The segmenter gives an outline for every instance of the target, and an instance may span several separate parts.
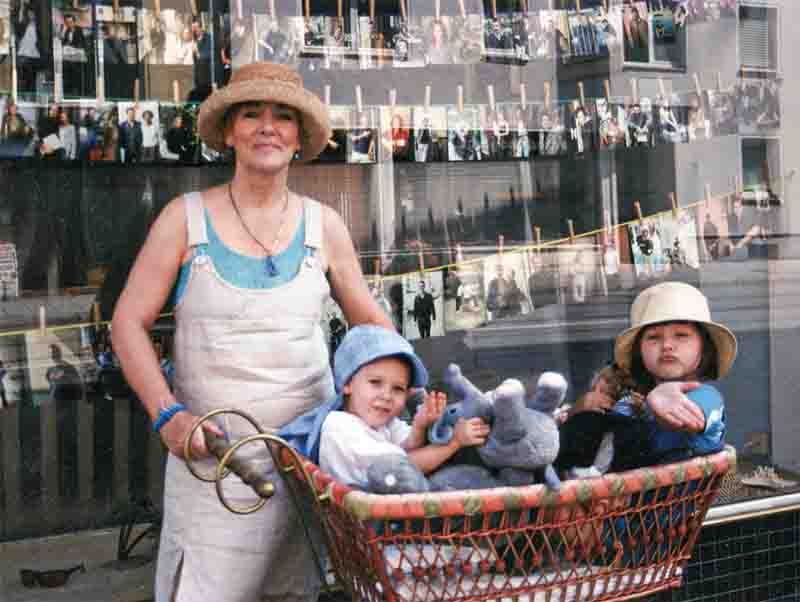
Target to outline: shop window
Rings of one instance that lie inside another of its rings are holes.
[[[768,73],[777,71],[779,67],[778,60],[778,9],[774,7],[743,4],[739,10],[739,49],[742,72]]]

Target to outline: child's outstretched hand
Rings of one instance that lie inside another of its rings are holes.
[[[453,439],[460,447],[473,446],[479,446],[485,444],[487,438],[490,432],[490,426],[484,422],[481,418],[476,417],[471,419],[460,418],[456,424],[454,430]]]
[[[441,417],[447,404],[447,394],[440,392],[426,393],[424,402],[419,405],[415,414],[412,425],[414,429],[421,432],[426,430],[432,424]]]
[[[665,427],[674,430],[697,433],[705,430],[705,416],[701,408],[687,397],[685,394],[700,387],[700,382],[666,382],[657,386],[648,394],[646,402],[657,420]]]

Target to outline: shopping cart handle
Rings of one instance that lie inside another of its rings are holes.
[[[250,437],[239,441],[235,444],[231,444],[223,437],[207,431],[203,431],[205,436],[206,444],[212,455],[216,457],[223,466],[235,474],[253,489],[258,496],[267,500],[275,494],[275,484],[264,475],[263,471],[256,468],[252,462],[235,455],[235,450],[246,443]],[[258,434],[253,437],[258,439]]]

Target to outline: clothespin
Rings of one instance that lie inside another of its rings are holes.
[[[197,4],[196,0],[190,0],[191,9],[192,13],[193,16],[197,16],[198,13]]]
[[[153,0],[153,9],[156,14],[156,18],[157,17],[161,15],[161,0]]]
[[[431,102],[431,86],[426,84],[425,88],[424,105],[426,111],[429,111]]]
[[[343,18],[343,0],[337,0],[337,15],[340,20]]]
[[[456,263],[462,263],[464,260],[462,247],[460,243],[455,244],[456,259]]]
[[[634,105],[639,103],[638,80],[635,78],[631,78],[630,82],[631,82],[632,97]]]
[[[584,90],[584,86],[583,82],[578,82],[577,84],[578,90],[581,106],[585,108],[586,104]]]
[[[361,87],[360,85],[355,85],[355,93],[356,109],[359,114],[363,111],[363,103]]]
[[[499,236],[498,234],[498,254],[502,256],[502,255],[504,251],[504,235],[500,234]]]
[[[572,219],[567,219],[568,230],[570,242],[571,246],[575,244],[575,238],[574,223]]]
[[[403,20],[407,20],[407,12],[405,2],[405,0],[398,0],[399,4],[400,12],[400,14]]]
[[[581,5],[581,0],[575,0],[576,4],[576,7],[577,11],[581,11],[582,10]]]
[[[463,86],[458,84],[457,89],[457,106],[459,114],[464,112],[464,105]]]
[[[663,78],[659,77],[657,80],[658,85],[659,93],[662,98],[666,100],[667,96]]]
[[[611,96],[610,93],[610,83],[608,79],[605,79],[603,83],[604,93],[606,100],[609,101]]]
[[[694,73],[693,76],[694,81],[695,85],[695,90],[697,94],[699,99],[702,100],[703,92],[702,94],[702,89],[700,83],[700,79],[698,73]]]
[[[487,87],[487,92],[489,107],[491,111],[495,111],[495,101],[494,88],[492,84],[488,84]]]
[[[435,0],[434,3],[434,14],[437,21],[440,17],[440,0]]]
[[[676,193],[672,192],[670,195],[673,217],[677,218],[678,217],[679,209]]]
[[[496,0],[492,0],[491,5],[491,10],[492,18],[495,19],[497,18],[497,2]]]
[[[119,0],[113,0],[112,3],[112,8],[115,15],[117,15],[119,12]]]
[[[519,89],[520,91],[520,104],[522,109],[525,110],[527,107],[527,102],[526,87],[525,83],[520,83]]]
[[[551,83],[548,81],[544,81],[544,107],[546,110],[550,110],[551,102]]]
[[[236,6],[237,16],[239,19],[243,18],[243,1],[241,0],[236,0]]]
[[[140,81],[137,77],[134,81],[133,95],[134,101],[134,105],[137,106],[139,102],[140,92]]]
[[[722,90],[722,76],[720,71],[719,70],[716,74],[716,80],[717,90],[720,91]]]
[[[102,104],[106,100],[105,93],[105,86],[103,85],[104,79],[103,75],[98,72],[96,79],[97,101]],[[16,82],[15,72],[12,72],[12,100],[16,102],[16,98],[13,92],[14,88],[13,86]]]
[[[331,88],[330,84],[325,84],[324,89],[324,101],[325,105],[329,107],[331,102]]]
[[[534,235],[537,248],[537,250],[540,248],[541,244],[541,228],[538,226],[534,226]]]
[[[46,335],[47,331],[46,322],[46,307],[43,305],[39,305],[39,334],[42,336]]]
[[[459,11],[462,18],[466,18],[466,13],[464,0],[458,0]],[[402,3],[403,0],[401,0]]]
[[[710,184],[706,183],[704,188],[705,192],[705,205],[707,209],[710,208],[711,198],[711,189]]]
[[[610,210],[604,210],[604,229],[607,235],[610,235],[612,230],[610,214]]]
[[[95,301],[92,305],[92,321],[96,324],[102,321],[101,318],[102,318],[100,304],[99,302]]]
[[[375,21],[375,0],[369,0],[369,16],[371,21]]]
[[[305,0],[304,5],[305,17],[310,18],[311,17],[310,0]]]
[[[379,277],[381,273],[380,264],[381,262],[379,257],[374,258],[374,272],[377,278],[378,277]]]
[[[180,86],[178,80],[173,80],[173,100],[175,104],[180,104],[181,100],[179,99],[181,98],[180,93]]]
[[[16,69],[11,72],[11,79],[12,87],[11,85],[12,95],[12,100],[16,105],[18,97],[17,95],[18,85],[18,80],[17,71]],[[98,90],[102,90],[102,87],[98,86]]]
[[[396,106],[397,90],[393,88],[389,90],[389,103],[390,107],[394,108]]]
[[[644,225],[642,212],[640,203],[638,200],[634,202],[634,209],[640,226]]]
[[[418,251],[418,256],[419,268],[421,272],[424,272],[425,268],[424,257],[422,246],[421,245]]]

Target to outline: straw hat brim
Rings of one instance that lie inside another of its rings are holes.
[[[723,325],[710,321],[687,320],[694,322],[701,323],[707,330],[716,347],[718,358],[718,378],[724,377],[730,370],[736,357],[738,345],[736,338],[732,331]],[[637,335],[642,329],[652,325],[675,321],[676,320],[657,320],[639,324],[626,330],[616,337],[614,352],[615,362],[624,369],[630,370],[633,348]]]
[[[253,79],[232,83],[217,90],[202,103],[198,120],[198,132],[201,139],[212,149],[222,153],[226,150],[224,126],[224,117],[229,108],[237,104],[247,102],[266,102],[286,105],[297,110],[300,114],[301,154],[299,161],[307,162],[317,157],[324,149],[332,135],[327,108],[317,96],[305,89],[292,83],[279,80],[266,81]]]

